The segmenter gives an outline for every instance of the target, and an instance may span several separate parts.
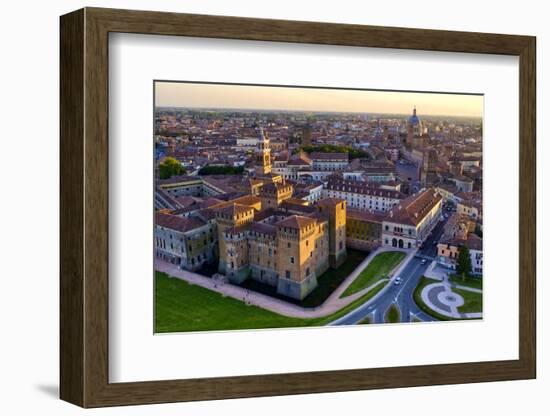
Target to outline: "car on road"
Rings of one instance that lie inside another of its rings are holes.
[[[427,261],[426,259],[422,259],[421,264],[424,265],[428,262]]]
[[[402,281],[401,277],[397,276],[394,280],[394,285],[399,285],[403,282]]]

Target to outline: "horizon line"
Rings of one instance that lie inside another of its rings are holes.
[[[345,111],[311,110],[300,110],[278,109],[277,108],[271,109],[244,108],[232,107],[184,107],[176,105],[166,105],[156,106],[155,104],[155,112],[159,109],[165,108],[185,110],[221,111],[252,112],[262,113],[263,112],[271,113],[275,112],[286,113],[295,113],[340,114],[378,115],[398,115],[409,116],[412,114],[397,112],[394,113],[390,112],[367,112]],[[419,117],[444,117],[467,118],[472,118],[483,119],[483,116],[461,115],[440,114],[426,113],[424,114],[420,113]]]

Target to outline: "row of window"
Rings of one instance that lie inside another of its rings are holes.
[[[171,241],[173,239],[173,235],[170,233],[169,232],[168,236]],[[203,231],[201,232],[202,236],[206,236],[207,235],[207,231]],[[191,236],[187,236],[187,241],[191,241],[192,237]],[[160,229],[164,231],[170,229],[168,229],[164,227],[160,227]],[[210,235],[212,231],[212,227],[209,227],[208,229]],[[179,239],[182,244],[184,240],[182,236]],[[196,239],[197,238],[196,235],[192,238]],[[211,241],[213,237],[211,235]]]
[[[156,247],[160,247],[166,249],[166,240],[163,239],[159,237],[155,237],[155,245]],[[206,239],[204,239],[202,243],[203,247],[206,247],[208,243]],[[174,245],[172,241],[170,241],[170,248],[173,252],[174,248]],[[189,245],[188,248],[189,253],[192,253],[193,249],[192,245]],[[185,251],[185,246],[182,244],[180,249],[183,254]],[[213,243],[213,237],[210,237],[210,243]],[[183,239],[180,239],[180,243],[183,243]]]
[[[347,199],[349,198],[351,201],[360,200],[365,201],[363,200],[368,199],[370,203],[374,200],[376,204],[380,203],[384,205],[389,204],[394,204],[398,202],[396,199],[379,196],[369,195],[364,195],[356,193],[350,193],[353,191],[348,191],[338,192],[330,190],[329,189],[328,194],[329,197],[339,197]]]
[[[400,239],[393,238],[391,242],[392,247],[405,248],[412,248],[413,246],[414,245],[410,242],[405,242],[404,240]],[[386,238],[385,241],[385,245],[389,245],[390,243],[389,239]]]
[[[454,251],[454,252],[450,250],[441,249],[440,255],[447,256],[450,258],[452,258],[456,259],[458,256],[458,251]],[[447,254],[448,251],[448,256]]]
[[[163,260],[168,261],[173,264],[177,264],[177,265],[181,264],[181,258],[168,255],[162,252],[156,252],[156,256],[163,259]],[[196,263],[199,264],[202,262],[207,260],[207,256],[205,254],[204,256],[198,255],[196,258],[192,257],[192,258],[188,260],[193,267]]]
[[[405,229],[403,227],[395,226],[394,226],[392,231],[396,233],[400,233],[403,234],[405,233]],[[407,234],[409,235],[413,235],[413,230],[412,228],[408,228],[407,230]],[[390,227],[389,225],[385,225],[384,228],[385,231],[390,231]]]

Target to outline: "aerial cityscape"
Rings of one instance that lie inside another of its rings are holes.
[[[175,82],[156,82],[154,118],[154,199],[155,333],[175,332],[427,322],[478,319],[483,317],[482,173],[483,95],[258,86]]]

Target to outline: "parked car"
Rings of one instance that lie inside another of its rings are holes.
[[[423,265],[427,263],[427,260],[426,259],[422,259],[421,264]]]

